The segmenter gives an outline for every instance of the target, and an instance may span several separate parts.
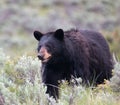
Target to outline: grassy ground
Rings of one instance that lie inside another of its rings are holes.
[[[9,56],[5,55],[5,54],[1,49],[0,54],[0,69],[1,67],[0,74],[0,105],[120,105],[120,85],[119,87],[120,81],[120,77],[119,79],[120,71],[120,63],[116,62],[115,68],[113,74],[114,74],[110,81],[105,81],[105,84],[102,84],[96,87],[91,87],[93,86],[87,87],[83,86],[79,83],[81,83],[81,79],[79,77],[77,80],[79,84],[79,86],[68,85],[67,81],[62,81],[62,83],[60,87],[60,98],[56,104],[55,100],[51,97],[50,97],[46,94],[45,93],[46,89],[41,81],[40,67],[41,65],[40,61],[38,61],[38,59],[31,56],[19,56],[18,58],[14,58],[14,59]],[[74,84],[74,81],[71,82]]]

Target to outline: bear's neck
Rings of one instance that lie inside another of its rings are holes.
[[[69,59],[63,56],[57,56],[59,57],[55,57],[51,59],[47,62],[45,63],[47,64],[43,63],[43,66],[45,64],[47,68],[53,69],[57,70],[55,69],[59,70],[59,68],[62,72],[63,69],[67,69],[70,68],[70,61],[68,60]]]

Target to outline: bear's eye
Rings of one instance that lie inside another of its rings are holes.
[[[39,45],[39,49],[40,48],[43,46]]]
[[[40,44],[37,49],[38,53],[39,51],[40,50],[42,46]]]
[[[46,45],[46,48],[51,49],[51,46],[50,45]]]
[[[50,45],[46,45],[46,47],[48,51],[49,53],[51,49],[51,46]]]
[[[50,45],[46,45],[47,48],[50,48]]]

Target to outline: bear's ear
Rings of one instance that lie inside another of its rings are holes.
[[[54,33],[55,38],[56,38],[61,41],[64,39],[64,31],[62,29],[58,29],[55,31],[55,35]]]
[[[34,33],[33,33],[36,40],[40,41],[40,40],[43,35],[42,33],[38,31],[34,31]]]

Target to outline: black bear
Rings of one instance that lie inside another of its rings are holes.
[[[100,33],[92,31],[84,30],[76,30],[64,31],[61,29],[59,29],[54,32],[49,32],[45,34],[42,34],[42,33],[38,31],[34,31],[34,37],[39,41],[38,48],[38,57],[42,62],[42,66],[41,70],[42,74],[42,79],[44,83],[45,83],[47,87],[47,91],[45,92],[54,97],[55,99],[59,98],[59,88],[58,90],[59,82],[57,81],[65,79],[69,82],[72,76],[78,78],[80,76],[85,84],[90,83],[93,79],[96,84],[98,84],[103,83],[104,79],[108,79],[112,76],[113,62],[109,49],[109,47],[106,41]]]

